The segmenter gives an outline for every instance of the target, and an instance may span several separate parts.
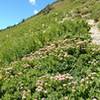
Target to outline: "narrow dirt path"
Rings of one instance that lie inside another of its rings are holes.
[[[100,45],[100,29],[98,27],[98,21],[97,24],[94,20],[90,19],[92,20],[87,20],[87,22],[91,27],[90,31],[89,31],[91,34],[92,42],[97,45]]]

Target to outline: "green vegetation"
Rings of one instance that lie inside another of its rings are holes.
[[[86,19],[91,18],[99,21],[100,4],[99,0],[59,0],[53,4],[48,6],[37,15],[26,20],[19,24],[0,31],[0,100],[57,100],[90,100],[95,99],[100,100],[100,46],[95,45],[91,43],[91,38],[89,32],[90,26],[86,23]]]

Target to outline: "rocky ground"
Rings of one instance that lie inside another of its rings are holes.
[[[92,42],[98,45],[100,45],[100,29],[98,27],[98,22],[95,22],[95,21],[91,19],[92,20],[89,20],[87,21],[90,26],[91,26],[90,33],[93,33],[91,34]]]

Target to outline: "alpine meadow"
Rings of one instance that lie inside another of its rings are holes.
[[[10,26],[4,29],[0,30],[0,100],[100,100],[100,0],[58,0],[48,5],[37,14],[26,19],[16,25]]]

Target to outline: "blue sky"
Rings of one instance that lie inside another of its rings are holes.
[[[6,28],[7,26],[11,26],[11,25],[19,23],[21,20],[29,17],[35,14],[42,9],[48,4],[52,3],[54,0],[0,0],[0,29]]]

